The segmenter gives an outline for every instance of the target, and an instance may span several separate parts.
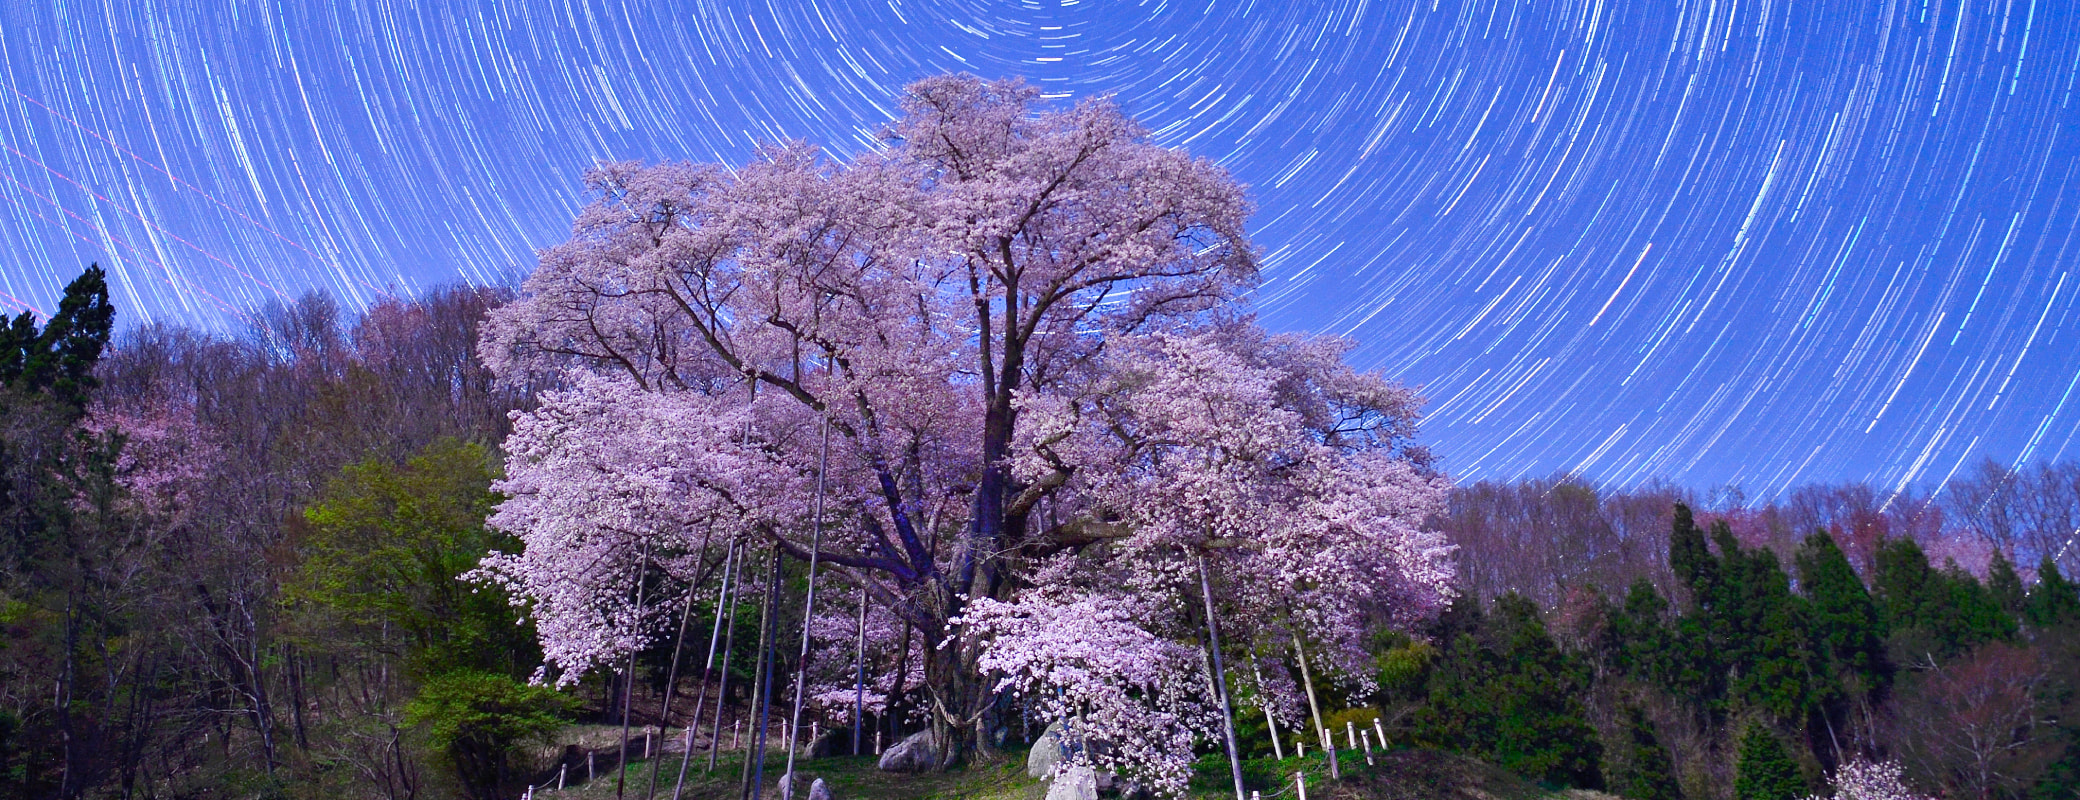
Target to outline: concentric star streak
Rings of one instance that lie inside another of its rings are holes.
[[[1462,479],[1573,472],[1620,485],[1660,477],[1699,487],[1736,482],[1761,495],[1807,480],[1869,479],[1884,486],[1932,485],[1981,457],[2013,463],[2080,455],[2080,241],[2079,13],[2054,0],[1200,0],[928,0],[705,2],[55,2],[0,10],[0,308],[48,310],[62,284],[90,261],[110,266],[125,319],[230,326],[255,305],[322,287],[351,305],[444,282],[509,280],[568,230],[582,169],[599,159],[744,161],[756,143],[801,136],[843,153],[870,146],[904,82],[944,70],[1026,78],[1063,97],[1112,92],[1164,142],[1218,160],[1255,188],[1255,233],[1270,267],[1256,304],[1271,325],[1354,336],[1358,361],[1423,387],[1432,400],[1427,435]]]

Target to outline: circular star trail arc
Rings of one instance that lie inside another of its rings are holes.
[[[89,261],[111,266],[126,319],[234,327],[248,309],[317,288],[355,305],[449,281],[508,281],[568,230],[582,169],[600,159],[745,161],[759,143],[802,137],[844,154],[870,147],[904,82],[944,70],[1028,78],[1056,97],[1113,94],[1164,142],[1216,160],[1252,186],[1268,276],[1254,303],[1271,325],[1352,336],[1355,360],[1422,387],[1431,399],[1427,435],[1462,480],[1574,472],[1609,483],[1743,484],[1754,496],[1821,479],[1929,486],[1981,457],[2013,462],[2080,456],[2080,338],[2074,85],[2080,73],[2080,16],[2046,0],[1536,0],[1328,0],[1312,3],[969,0],[419,3],[12,4],[0,14],[0,216],[0,308],[48,310],[61,285]]]

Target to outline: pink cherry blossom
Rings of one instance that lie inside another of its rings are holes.
[[[642,560],[690,579],[699,541],[738,540],[807,558],[821,462],[827,494],[818,557],[835,577],[871,598],[872,674],[885,695],[901,662],[926,691],[929,724],[964,742],[1008,692],[1114,748],[1092,756],[1169,794],[1181,790],[1193,747],[1218,721],[1204,665],[1196,565],[1205,558],[1221,624],[1249,647],[1301,638],[1353,677],[1368,624],[1405,625],[1439,608],[1452,590],[1451,546],[1423,525],[1448,485],[1413,439],[1419,398],[1381,378],[1346,366],[1342,340],[1268,334],[1237,309],[1256,272],[1242,189],[1214,164],[1148,143],[1141,127],[1102,97],[1051,109],[1025,84],[944,75],[910,85],[884,149],[838,163],[801,142],[769,147],[748,166],[603,164],[586,177],[596,199],[579,214],[568,241],[544,250],[519,299],[491,314],[480,352],[503,379],[552,382],[538,409],[516,416],[496,525],[525,546],[487,559],[475,578],[502,583],[535,616],[547,657],[562,681],[610,663],[661,635],[664,612],[634,604]],[[812,621],[811,697],[833,717],[849,713],[854,618],[841,601]],[[917,651],[897,654],[906,628]]]

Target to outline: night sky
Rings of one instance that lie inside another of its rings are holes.
[[[1425,436],[1462,481],[1571,473],[1622,486],[1660,477],[1699,489],[1732,482],[1761,497],[1803,482],[1847,480],[1929,488],[1985,457],[2009,464],[2080,456],[2080,173],[2080,14],[2068,0],[1655,0],[982,1],[754,2],[108,2],[6,3],[0,14],[0,310],[51,309],[61,286],[90,261],[110,267],[120,318],[234,329],[252,307],[320,287],[352,306],[445,283],[510,281],[568,232],[583,169],[599,159],[744,161],[756,143],[801,136],[843,154],[869,147],[905,82],[947,70],[1024,77],[1065,98],[1111,92],[1163,142],[1217,160],[1254,189],[1254,235],[1269,265],[1254,302],[1268,325],[1352,336],[1357,362],[1423,388],[1431,400]]]

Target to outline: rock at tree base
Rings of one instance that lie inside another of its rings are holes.
[[[792,796],[794,781],[794,776],[792,772],[788,772],[780,778],[778,785],[776,794],[780,800],[791,800]]]
[[[811,743],[808,754],[808,758],[815,759],[836,757],[852,754],[852,731],[848,728],[836,728],[825,732]],[[867,746],[871,747],[870,741]]]
[[[1098,782],[1096,773],[1088,766],[1077,765],[1066,768],[1050,785],[1045,800],[1098,800]]]
[[[1036,739],[1029,752],[1027,760],[1027,773],[1030,778],[1046,779],[1063,757],[1061,723],[1057,721],[1048,725],[1042,734]]]
[[[911,735],[884,752],[877,765],[879,770],[887,772],[918,773],[933,771],[938,768],[942,760],[942,748],[930,728]]]
[[[833,800],[831,793],[825,781],[821,778],[817,778],[811,784],[808,795],[808,800]]]

